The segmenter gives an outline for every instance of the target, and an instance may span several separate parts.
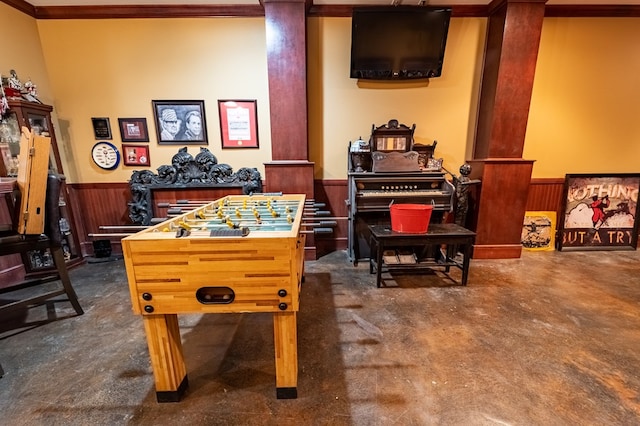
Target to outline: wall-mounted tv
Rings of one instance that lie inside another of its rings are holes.
[[[451,12],[451,8],[443,8],[419,6],[354,7],[352,17],[351,58],[350,78],[377,80],[402,79],[422,79],[441,76]]]

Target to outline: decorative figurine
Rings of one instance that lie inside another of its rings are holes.
[[[10,76],[8,79],[9,88],[16,89],[14,90],[21,91],[23,87],[23,86],[17,75],[16,71],[12,69],[11,71],[10,69]]]
[[[24,87],[27,91],[27,93],[35,98],[37,98],[37,86],[30,80],[32,79],[28,79],[24,84]]]

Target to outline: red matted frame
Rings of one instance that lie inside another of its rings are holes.
[[[122,148],[123,164],[126,166],[150,166],[149,146],[147,145],[122,144]]]
[[[257,114],[257,100],[218,100],[222,148],[259,148]]]

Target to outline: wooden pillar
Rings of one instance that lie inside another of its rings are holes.
[[[307,111],[306,38],[306,12],[308,5],[304,0],[263,0],[265,15],[270,112],[272,152],[272,161],[265,164],[265,191],[306,194],[308,199],[314,199],[314,163],[308,161]],[[304,258],[315,259],[317,254],[313,235],[308,235]]]
[[[520,258],[522,248],[520,243],[521,231],[533,162],[522,158],[531,97],[546,0],[495,0],[490,6],[490,13],[478,118],[473,158],[470,162],[473,168],[471,178],[478,178],[482,180],[479,194],[476,229],[477,235],[473,258]]]
[[[304,0],[264,0],[267,52],[272,150],[272,162],[265,163],[266,192],[276,192],[303,193],[312,199],[314,194],[313,177],[313,163],[308,162],[306,68],[306,4]]]

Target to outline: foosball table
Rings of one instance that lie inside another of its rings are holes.
[[[153,371],[158,402],[175,402],[180,400],[188,386],[187,372],[183,354],[177,315],[191,313],[273,313],[276,384],[276,396],[280,399],[297,398],[297,329],[296,322],[304,263],[305,233],[300,230],[306,195],[298,194],[280,195],[231,195],[200,206],[122,239],[122,245],[133,309],[136,314],[142,315]]]

